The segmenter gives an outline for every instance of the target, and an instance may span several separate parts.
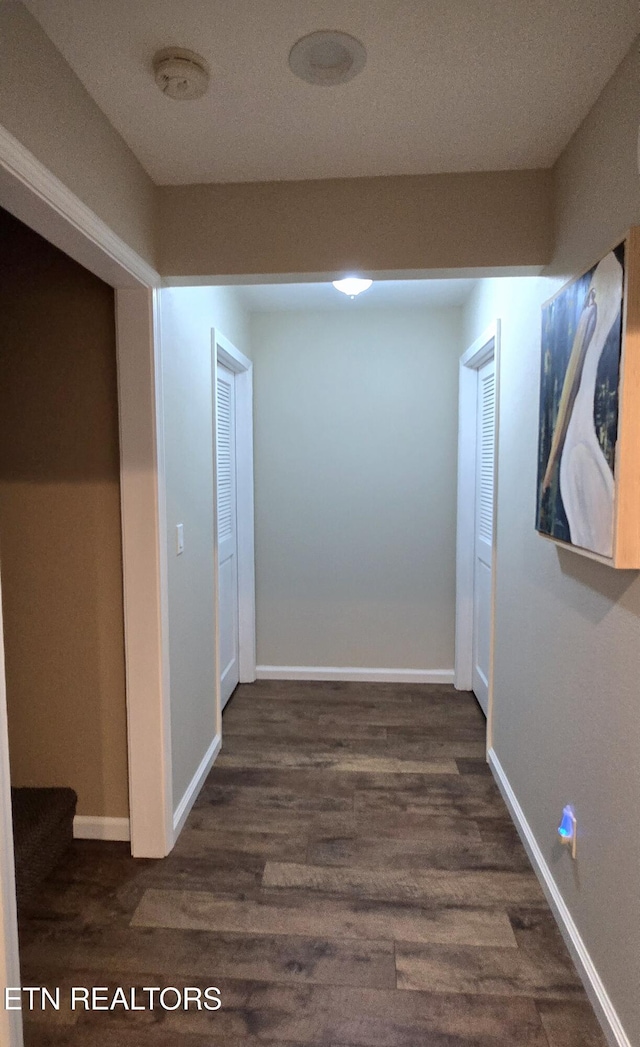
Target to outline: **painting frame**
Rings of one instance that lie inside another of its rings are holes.
[[[540,384],[535,528],[539,535],[557,546],[619,569],[640,569],[640,227],[633,227],[597,262],[569,281],[542,305]]]

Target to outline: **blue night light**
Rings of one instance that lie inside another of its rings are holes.
[[[571,853],[571,857],[575,860],[577,857],[577,823],[575,813],[571,804],[564,807],[560,824],[557,831],[562,843],[570,845]]]
[[[558,834],[565,839],[571,839],[574,833],[575,817],[571,806],[567,805],[563,810],[562,819],[558,829]]]

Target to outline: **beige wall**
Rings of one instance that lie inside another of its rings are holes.
[[[638,130],[640,119],[640,38],[638,38],[616,73],[606,86],[587,119],[575,135],[557,163],[554,174],[556,242],[551,271],[563,274],[588,265],[606,249],[621,239],[625,231],[640,220],[640,175],[638,167]]]
[[[459,309],[356,309],[352,311],[259,313],[252,318],[255,396],[257,639],[259,664],[294,666],[342,666],[439,670],[453,668],[457,374],[461,337]]]
[[[155,200],[153,183],[118,133],[114,129],[36,21],[20,2],[4,0],[0,5],[0,123],[9,131],[144,259],[153,264],[155,260]]]
[[[247,321],[232,288],[168,288],[161,291],[161,335],[164,399],[168,557],[169,639],[174,810],[178,806],[215,734],[215,638],[213,548],[213,454],[211,360],[211,330],[214,326],[247,355],[250,347]],[[184,553],[176,556],[176,524],[184,523]]]
[[[549,261],[551,248],[551,175],[549,171],[513,171],[464,174],[189,186],[160,188],[160,270],[167,275],[214,275],[333,272],[352,269],[377,271],[484,266],[543,265]]]
[[[481,284],[466,314],[466,343],[470,343],[496,316],[502,318],[502,345],[495,676],[494,747],[632,1044],[640,1043],[639,959],[640,955],[640,835],[637,828],[640,805],[640,578],[637,572],[617,572],[544,542],[534,531],[540,350],[540,305],[563,282],[554,276],[537,280],[494,280]],[[630,223],[640,223],[640,183],[636,163],[637,130],[640,119],[640,68],[636,46],[557,165],[558,205],[558,248],[553,264],[554,272],[577,272],[598,259]],[[575,805],[579,827],[578,864],[573,866],[566,849],[558,845],[555,831],[565,802]]]
[[[80,814],[128,817],[127,763],[114,303],[111,289],[0,210],[0,363],[0,540],[12,784],[38,786],[69,785],[78,792]]]

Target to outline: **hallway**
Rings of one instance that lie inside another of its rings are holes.
[[[484,720],[472,696],[439,686],[263,682],[238,688],[223,718],[224,747],[172,854],[163,861],[133,861],[126,845],[81,841],[21,921],[22,985],[61,986],[63,1001],[72,986],[218,986],[222,992],[220,1011],[72,1012],[67,1009],[26,1015],[26,1047],[355,1047],[603,1047],[605,1042],[484,758]]]

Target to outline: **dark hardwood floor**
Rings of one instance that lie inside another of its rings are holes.
[[[22,985],[61,987],[63,1002],[70,987],[216,986],[221,990],[221,1010],[71,1011],[69,1007],[26,1014],[26,1047],[385,1047],[604,1047],[604,1040],[538,884],[484,760],[484,720],[473,698],[446,687],[266,682],[238,688],[223,720],[224,746],[172,855],[163,861],[133,861],[125,845],[80,842],[21,919]]]

